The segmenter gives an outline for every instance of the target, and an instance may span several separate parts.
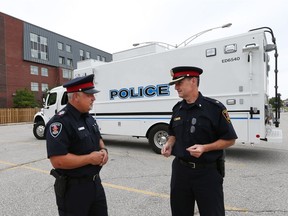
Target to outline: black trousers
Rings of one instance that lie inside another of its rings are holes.
[[[56,194],[56,200],[58,208],[59,216],[108,216],[106,197],[104,189],[101,183],[100,176],[93,181],[91,179],[90,181],[84,180],[75,180],[68,182],[67,190],[64,198],[58,197]]]
[[[223,187],[223,177],[219,173],[216,168],[204,168],[194,169],[181,164],[179,160],[175,158],[172,164],[171,189],[170,196],[170,203],[173,216],[194,216],[195,200],[196,202],[201,216],[224,216],[225,214],[224,202]]]

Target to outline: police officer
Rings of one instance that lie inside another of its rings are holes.
[[[100,92],[94,88],[93,80],[94,74],[88,76],[75,78],[62,86],[67,88],[68,104],[49,121],[46,127],[47,153],[53,168],[50,173],[56,178],[54,186],[59,215],[62,216],[86,216],[91,215],[104,216],[108,215],[106,198],[99,174],[102,166],[106,164],[108,160],[108,152],[101,137],[96,120],[87,112],[92,108],[95,98],[94,94]]]
[[[176,67],[171,70],[171,75],[173,79],[169,84],[175,85],[175,89],[183,100],[177,103],[173,108],[173,113],[169,127],[169,135],[168,140],[163,147],[161,153],[166,157],[173,155],[175,156],[172,165],[170,200],[171,210],[173,216],[189,216],[194,215],[195,200],[201,216],[225,216],[223,188],[224,166],[224,149],[234,144],[237,137],[229,118],[226,108],[218,101],[204,96],[198,91],[199,81],[199,75],[203,72],[201,68],[186,66],[180,67]]]

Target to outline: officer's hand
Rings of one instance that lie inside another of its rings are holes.
[[[190,154],[192,156],[198,158],[204,153],[204,147],[205,146],[196,144],[186,149]]]
[[[89,154],[90,156],[90,164],[95,165],[100,165],[103,161],[105,154],[106,153],[98,151],[94,151]]]
[[[169,157],[170,156],[172,151],[172,147],[170,145],[164,144],[161,150],[161,154],[166,157]]]
[[[101,161],[100,166],[102,166],[106,164],[108,160],[108,152],[104,149],[102,149],[99,151],[104,153],[104,156],[102,162]]]

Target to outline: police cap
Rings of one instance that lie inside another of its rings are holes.
[[[83,92],[89,94],[94,94],[99,92],[99,91],[95,89],[94,84],[94,74],[91,74],[91,75],[80,77],[75,78],[69,81],[62,86],[67,89],[67,93],[78,92]]]
[[[178,66],[180,67],[176,67],[172,68],[170,72],[172,77],[172,81],[168,84],[170,85],[174,85],[175,83],[180,81],[186,77],[199,77],[200,73],[201,75],[203,71],[201,68],[188,66]]]

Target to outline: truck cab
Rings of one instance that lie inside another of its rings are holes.
[[[34,136],[38,139],[45,139],[45,133],[44,135],[45,126],[50,119],[66,105],[68,101],[66,89],[61,86],[59,86],[54,88],[47,92],[47,96],[44,100],[43,108],[41,108],[41,110],[35,114],[34,119],[33,132]]]

